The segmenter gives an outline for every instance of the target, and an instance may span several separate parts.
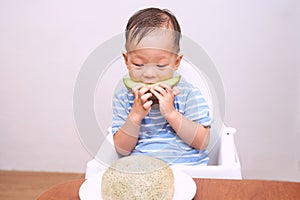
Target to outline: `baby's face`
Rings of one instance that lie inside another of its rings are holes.
[[[135,50],[128,53],[123,54],[128,71],[130,76],[133,81],[142,82],[147,84],[151,84],[155,83],[159,81],[166,80],[172,77],[174,71],[178,69],[182,57],[172,52],[160,49],[154,48],[141,48]]]
[[[142,82],[147,84],[151,84],[156,83],[159,81],[167,80],[173,76],[173,72],[178,69],[182,56],[178,55],[174,47],[174,41],[173,37],[172,32],[164,30],[163,29],[164,33],[159,30],[153,32],[145,37],[139,42],[133,41],[127,45],[127,52],[123,54],[123,55],[130,77],[133,81]]]

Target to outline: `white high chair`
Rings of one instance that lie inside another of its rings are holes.
[[[195,178],[209,178],[232,179],[242,179],[240,162],[239,160],[234,141],[234,135],[237,131],[233,128],[227,127],[223,122],[221,114],[217,111],[218,107],[214,105],[213,97],[214,93],[210,91],[207,80],[204,74],[191,65],[188,61],[183,59],[179,68],[178,73],[187,80],[199,88],[207,101],[211,109],[214,120],[211,130],[211,136],[210,143],[208,147],[210,160],[207,166],[194,167],[192,166],[177,166],[171,167],[181,170]],[[106,169],[114,161],[120,157],[116,152],[114,146],[113,139],[110,128],[108,128],[106,137],[95,158],[88,162],[85,177],[87,179]],[[119,73],[119,77],[113,77],[121,79],[124,74]],[[112,99],[106,98],[110,101]],[[120,63],[116,65],[122,64]]]

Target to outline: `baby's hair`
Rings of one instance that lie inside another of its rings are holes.
[[[130,18],[127,24],[126,29],[126,50],[127,48],[127,44],[128,42],[132,42],[132,40],[137,39],[137,44],[148,34],[157,29],[160,28],[171,30],[174,36],[175,47],[177,52],[179,52],[180,48],[181,30],[180,26],[174,14],[172,14],[169,10],[165,9],[153,8],[148,8],[137,11],[131,18]]]

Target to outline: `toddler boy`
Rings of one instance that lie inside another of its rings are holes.
[[[115,93],[113,101],[113,119],[112,130],[115,146],[118,153],[124,155],[136,155],[140,154],[157,157],[172,165],[200,165],[207,164],[208,160],[208,156],[205,150],[209,142],[210,128],[211,120],[209,113],[209,108],[200,91],[182,77],[175,89],[168,85],[160,82],[172,78],[180,65],[181,60],[183,56],[179,54],[180,50],[180,45],[181,31],[180,26],[176,18],[170,11],[157,8],[146,8],[137,12],[130,18],[126,27],[126,52],[123,53],[125,63],[132,81],[142,83],[131,91],[128,90],[124,87]]]

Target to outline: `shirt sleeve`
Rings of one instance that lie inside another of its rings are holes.
[[[120,128],[125,122],[128,116],[130,107],[127,90],[121,90],[117,92],[116,92],[113,99],[113,104],[112,123],[112,134],[114,135]]]
[[[212,119],[210,115],[210,109],[205,99],[198,88],[194,87],[191,87],[191,89],[187,95],[186,103],[185,108],[184,116],[191,120],[201,124],[204,126],[210,126],[212,122]]]

